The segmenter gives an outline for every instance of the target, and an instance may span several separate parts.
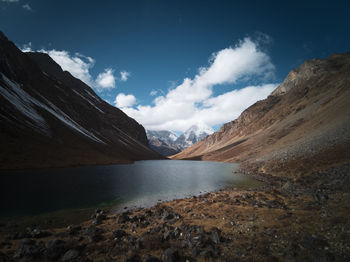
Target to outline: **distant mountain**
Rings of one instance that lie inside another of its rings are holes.
[[[187,130],[179,137],[175,134],[173,132],[164,130],[160,131],[147,130],[146,132],[149,140],[150,147],[154,150],[165,156],[168,156],[176,154],[180,152],[184,149],[195,144],[214,132],[212,128],[204,124],[197,124],[192,126]]]
[[[180,136],[177,139],[174,143],[176,146],[182,150],[197,143],[205,138],[209,135],[215,132],[214,131],[211,127],[210,127],[202,123],[201,124],[197,124],[192,126],[187,130]]]
[[[168,156],[173,155],[180,152],[181,151],[174,143],[178,137],[177,135],[170,131],[163,130],[159,131],[150,130],[146,130],[147,138],[148,138],[150,147],[157,152],[165,156]]]
[[[61,166],[127,163],[134,160],[162,158],[161,156],[149,148],[144,128],[134,120],[121,111],[100,99],[91,88],[81,81],[65,71],[46,54],[40,53],[23,53],[0,32],[0,142],[1,146],[0,155],[0,168],[56,167]]]
[[[240,162],[242,170],[248,170],[280,176],[302,177],[316,170],[341,165],[350,161],[350,53],[332,55],[326,59],[315,59],[305,62],[298,68],[291,71],[281,85],[274,90],[268,98],[257,102],[246,110],[235,120],[223,125],[219,131],[214,133],[195,145],[174,156],[178,159],[196,159],[231,162]]]
[[[176,134],[170,131],[164,130],[158,131],[150,130],[146,130],[146,134],[148,139],[155,138],[160,139],[165,142],[170,143],[174,143],[178,137]]]

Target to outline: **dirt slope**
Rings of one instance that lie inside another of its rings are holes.
[[[236,162],[242,162],[242,169],[263,173],[287,176],[297,176],[301,174],[309,173],[316,169],[325,168],[348,162],[350,157],[350,53],[333,55],[323,60],[315,59],[305,62],[298,68],[290,72],[285,80],[267,99],[259,101],[244,111],[237,119],[222,126],[220,130],[199,143],[174,156],[177,159],[198,159],[213,161]]]

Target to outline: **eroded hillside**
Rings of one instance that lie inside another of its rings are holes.
[[[226,124],[217,132],[209,136],[204,140],[176,155],[176,159],[198,159],[214,161],[235,162],[241,162],[242,169],[263,173],[287,176],[295,176],[312,172],[319,169],[338,165],[349,161],[350,155],[350,53],[333,55],[323,60],[315,59],[305,62],[298,68],[290,72],[284,81],[267,99],[259,101],[247,109],[235,120]]]

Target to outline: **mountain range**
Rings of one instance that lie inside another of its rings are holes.
[[[180,152],[181,151],[175,144],[175,142],[178,138],[178,136],[174,133],[170,131],[164,130],[157,131],[151,130],[146,130],[146,132],[149,142],[150,147],[157,152],[165,156],[168,156],[173,155]]]
[[[196,124],[179,136],[169,131],[145,131],[144,127],[117,108],[110,105],[101,99],[91,88],[62,68],[46,54],[35,52],[24,53],[20,50],[0,32],[0,169],[21,168],[56,167],[83,165],[127,163],[143,159],[162,159],[170,154],[172,159],[190,159],[241,163],[241,171],[295,177],[307,174],[315,170],[345,163],[350,159],[350,88],[350,53],[332,55],[325,59],[314,59],[305,62],[299,67],[291,71],[283,82],[265,99],[257,102],[245,110],[237,119],[225,124],[217,132],[203,124]]]
[[[283,82],[264,100],[258,101],[243,112],[237,119],[223,125],[219,131],[212,134],[200,142],[171,157],[177,159],[190,159],[231,162],[241,162],[241,171],[292,177],[296,179],[300,176],[304,176],[318,170],[346,163],[350,158],[350,53],[332,55],[325,59],[315,59],[305,62],[299,67],[291,71]]]
[[[149,148],[144,127],[117,108],[110,105],[101,99],[90,87],[61,68],[49,55],[42,53],[24,53],[20,50],[0,32],[0,122],[1,126],[0,133],[1,150],[0,155],[0,168],[30,168],[104,164],[127,163],[135,160],[148,159],[159,159],[163,157]]]
[[[212,128],[208,126],[203,123],[199,123],[192,126],[179,136],[174,133],[170,131],[163,130],[159,131],[149,130],[146,131],[149,142],[151,148],[156,151],[165,156],[173,155],[180,152],[184,149],[197,143],[202,140],[206,137],[215,132]]]

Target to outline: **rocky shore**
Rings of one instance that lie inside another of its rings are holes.
[[[96,210],[89,221],[76,225],[60,228],[41,229],[36,225],[19,232],[8,232],[5,225],[0,226],[0,261],[131,261],[285,261],[350,261],[350,223],[348,217],[350,206],[350,196],[346,182],[349,172],[349,163],[340,167],[317,173],[317,185],[312,183],[312,176],[307,180],[289,180],[276,177],[264,176],[265,184],[257,188],[227,188],[223,190],[189,198],[160,203],[150,208],[141,208],[117,214],[109,213],[102,210]]]

